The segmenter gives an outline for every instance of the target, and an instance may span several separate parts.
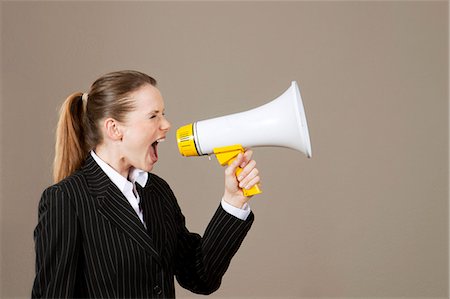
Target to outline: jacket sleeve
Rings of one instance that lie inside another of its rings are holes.
[[[80,244],[79,229],[75,210],[69,199],[58,186],[53,186],[45,190],[40,200],[38,214],[38,223],[35,229],[34,234],[36,257],[36,274],[32,290],[32,298],[64,298],[73,297],[80,249]]]
[[[189,233],[185,227],[184,222],[184,218],[181,214],[182,227],[182,233],[179,239],[179,245],[176,274],[177,280],[181,286],[195,293],[204,294],[209,294],[217,290],[221,284],[222,278],[228,268],[232,258],[239,248],[251,226],[254,220],[254,216],[252,212],[245,221],[239,219],[226,212],[220,205],[206,229],[203,238],[196,234]]]

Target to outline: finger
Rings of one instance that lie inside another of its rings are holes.
[[[245,167],[252,158],[253,154],[253,151],[249,149],[245,151],[243,156],[243,160],[240,164],[240,167],[243,168]]]
[[[239,153],[238,156],[236,156],[235,160],[226,168],[225,173],[228,175],[234,175],[236,171],[236,170],[243,161],[244,158],[242,153]]]
[[[242,187],[240,187],[248,190],[252,188],[253,186],[257,184],[261,181],[259,176],[256,176],[247,183]]]
[[[254,160],[252,160],[247,163],[247,164],[243,169],[241,173],[239,174],[238,179],[240,181],[242,181],[256,166],[256,161]]]
[[[239,186],[242,188],[248,186],[252,180],[253,180],[257,177],[259,177],[259,173],[258,169],[254,168],[252,171],[239,182]]]

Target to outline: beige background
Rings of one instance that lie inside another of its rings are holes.
[[[250,201],[256,216],[256,222],[224,278],[222,287],[213,298],[320,298],[329,297],[384,298],[389,297],[448,298],[448,278],[448,2],[375,2],[11,2],[1,2],[2,97],[1,102],[1,298],[29,297],[34,271],[33,229],[36,223],[37,206],[42,190],[51,183],[51,167],[57,110],[63,99],[73,91],[86,91],[93,80],[106,72],[121,69],[138,69],[156,77],[166,102],[167,114],[173,125],[169,140],[161,146],[160,161],[155,171],[169,182],[177,195],[191,230],[202,233],[222,194],[223,170],[213,158],[182,158],[178,153],[174,134],[177,127],[192,121],[246,110],[266,103],[279,95],[296,79],[300,85],[309,123],[314,157],[308,161],[301,153],[281,148],[257,148],[254,153],[262,175],[264,193]],[[201,298],[178,288],[179,298]]]

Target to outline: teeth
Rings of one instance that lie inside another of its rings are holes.
[[[165,138],[163,138],[156,140],[158,143],[166,141],[165,140]]]

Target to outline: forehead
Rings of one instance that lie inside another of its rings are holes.
[[[145,84],[137,90],[131,93],[130,95],[136,102],[136,110],[140,111],[145,110],[142,112],[150,112],[146,110],[160,110],[160,111],[164,109],[164,102],[161,94],[159,90],[155,87],[149,84]]]

